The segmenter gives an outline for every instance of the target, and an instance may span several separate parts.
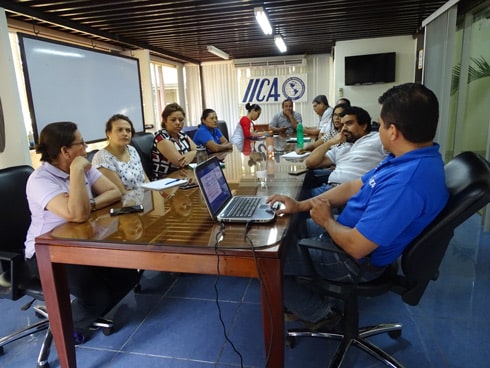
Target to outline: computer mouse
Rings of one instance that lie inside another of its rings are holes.
[[[281,209],[282,205],[282,203],[277,201],[275,202],[271,205],[271,209],[274,211],[276,211],[280,209]]]

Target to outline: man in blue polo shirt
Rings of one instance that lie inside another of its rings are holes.
[[[368,172],[361,178],[340,185],[315,197],[300,202],[283,195],[273,195],[267,200],[271,203],[278,201],[284,203],[286,207],[276,213],[293,213],[309,211],[311,219],[307,221],[305,229],[306,236],[320,239],[326,250],[310,249],[309,252],[314,264],[312,269],[298,246],[288,252],[284,269],[284,306],[294,317],[304,321],[311,329],[329,328],[340,319],[333,300],[320,296],[296,281],[296,276],[310,276],[316,273],[322,278],[349,281],[361,277],[361,281],[368,281],[380,276],[384,269],[401,255],[406,246],[431,223],[447,202],[448,192],[445,184],[444,165],[437,143],[433,143],[438,121],[438,101],[433,92],[420,84],[408,83],[390,88],[378,99],[381,105],[379,135],[384,148],[391,153],[375,168]],[[332,214],[332,208],[346,205],[336,220]],[[345,253],[326,252],[329,247],[340,247]]]

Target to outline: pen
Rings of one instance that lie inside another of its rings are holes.
[[[168,185],[173,183],[176,182],[180,181],[182,179],[175,179],[173,180],[172,180],[166,183],[165,185]]]

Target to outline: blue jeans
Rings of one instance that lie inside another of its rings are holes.
[[[327,191],[332,188],[334,187],[326,183],[324,183],[318,187],[312,188],[310,193],[311,197],[312,198],[317,196]]]
[[[344,252],[334,252],[328,250],[338,249],[323,228],[318,225],[311,218],[306,220],[302,235],[306,235],[319,241],[322,249],[315,249],[311,248],[303,249],[298,242],[293,243],[287,253],[283,274],[284,304],[287,310],[293,313],[303,320],[317,322],[326,316],[335,302],[328,297],[320,295],[310,289],[309,285],[297,281],[296,276],[304,276],[308,277],[315,276],[325,279],[344,282],[367,281],[377,277],[383,272],[369,273],[363,272],[361,277],[361,270],[359,264]],[[311,264],[308,258],[308,253],[311,260]]]
[[[305,199],[314,197],[322,193],[331,188],[327,183],[329,177],[332,170],[328,169],[313,169],[308,171],[304,180],[304,184],[303,195],[301,199]]]

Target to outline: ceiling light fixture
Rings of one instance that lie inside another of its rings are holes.
[[[287,47],[284,41],[284,40],[281,35],[277,34],[274,36],[274,40],[277,47],[281,53],[283,53],[287,51]]]
[[[229,58],[229,54],[218,48],[214,46],[210,45],[208,45],[207,48],[208,52],[209,52],[223,59],[228,60]]]
[[[272,33],[272,28],[266,13],[263,7],[254,7],[254,12],[256,19],[263,31],[265,35],[271,35]]]

